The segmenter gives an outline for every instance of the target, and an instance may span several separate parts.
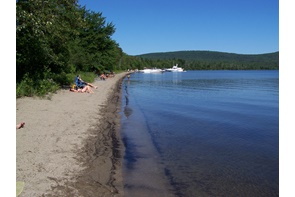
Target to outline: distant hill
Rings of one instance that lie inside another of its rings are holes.
[[[258,62],[262,61],[273,62],[278,62],[279,60],[279,52],[260,54],[250,55],[230,53],[221,52],[209,51],[176,51],[174,52],[166,52],[152,53],[137,55],[139,57],[156,60],[158,59],[162,60],[173,59],[182,59],[186,61],[253,61]]]
[[[180,60],[185,64],[181,66],[187,66],[193,69],[279,69],[279,52],[268,53],[262,54],[239,54],[222,52],[210,51],[176,51],[174,52],[165,52],[151,53],[138,55],[135,57],[140,57],[144,59],[155,60],[161,60],[165,61],[170,60]]]

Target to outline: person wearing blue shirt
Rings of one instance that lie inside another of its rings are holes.
[[[75,81],[77,87],[80,88],[84,88],[86,84],[82,79],[81,81],[80,75],[77,75]]]
[[[97,89],[97,86],[95,86],[89,83],[85,82],[81,79],[80,75],[77,75],[76,79],[75,80],[76,85],[78,88],[82,88],[82,89],[87,85],[96,89]]]

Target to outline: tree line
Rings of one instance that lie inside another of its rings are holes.
[[[253,55],[247,55],[241,54],[229,53],[210,51],[175,51],[177,52],[154,53],[144,54],[136,56],[145,60],[149,60],[153,62],[154,66],[161,68],[165,68],[170,67],[175,64],[177,64],[181,66],[187,70],[279,70],[279,52],[270,53]]]

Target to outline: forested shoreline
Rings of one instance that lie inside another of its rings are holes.
[[[179,65],[187,70],[279,70],[279,52],[270,53],[262,54],[249,55],[230,53],[211,51],[177,51],[173,52],[152,53],[139,55],[137,57],[153,61],[155,67],[164,68],[170,67],[175,64]]]
[[[68,85],[73,83],[75,75],[79,74],[83,74],[83,79],[87,81],[93,81],[97,74],[108,71],[118,72],[129,69],[141,69],[147,67],[170,68],[173,64],[177,64],[188,70],[231,69],[279,69],[278,60],[279,52],[271,54],[269,59],[266,54],[258,55],[258,58],[243,59],[241,55],[228,54],[233,58],[223,58],[219,59],[215,57],[227,55],[220,52],[208,52],[206,58],[193,59],[188,57],[188,52],[184,52],[157,53],[132,56],[126,54],[116,41],[111,38],[116,30],[115,25],[111,22],[107,22],[106,17],[100,12],[91,11],[80,5],[78,0],[54,0],[50,1],[40,0],[17,0],[16,5],[16,97],[39,95],[37,96],[42,96],[49,92],[54,92],[63,85]]]
[[[94,78],[98,72],[126,70],[129,56],[123,52],[118,43],[110,37],[115,33],[115,25],[112,23],[107,23],[105,18],[101,12],[90,11],[79,5],[77,0],[48,1],[42,0],[18,0],[16,3],[16,87],[17,97],[37,95],[43,95],[49,92],[53,92],[60,88],[61,85],[73,83],[74,77],[77,73],[84,73],[83,80],[90,80]]]

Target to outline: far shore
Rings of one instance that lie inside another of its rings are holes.
[[[118,196],[123,196],[122,162],[124,151],[124,147],[120,137],[119,129],[120,125],[121,87],[122,81],[128,73],[124,72],[116,75],[112,78],[105,80],[96,79],[92,84],[99,87],[97,89],[93,89],[94,93],[82,93],[72,92],[68,90],[60,90],[55,94],[47,98],[24,98],[16,99],[16,124],[23,121],[25,122],[25,126],[20,129],[16,129],[16,181],[22,181],[25,183],[23,191],[19,196]]]

